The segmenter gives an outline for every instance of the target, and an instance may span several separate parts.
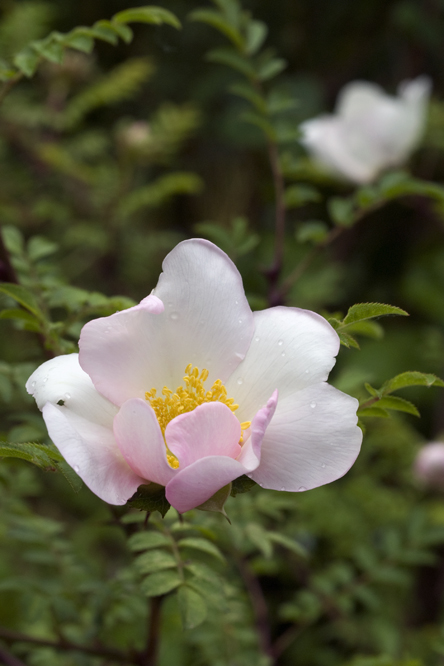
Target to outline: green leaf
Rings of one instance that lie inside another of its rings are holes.
[[[28,77],[32,77],[36,70],[40,60],[40,56],[32,47],[27,47],[21,51],[14,56],[13,61],[14,65],[24,74]]]
[[[306,558],[308,557],[308,553],[306,549],[299,543],[283,534],[276,532],[268,532],[267,535],[269,540],[286,548],[301,557]]]
[[[395,315],[408,316],[407,312],[397,307],[389,305],[377,303],[360,303],[350,307],[347,314],[342,323],[343,326],[347,326],[356,322],[377,317],[389,315]]]
[[[96,39],[100,39],[114,45],[118,43],[119,32],[117,26],[109,21],[105,20],[100,20],[95,23],[91,29],[91,33],[93,34]]]
[[[261,114],[265,114],[267,110],[267,106],[265,101],[262,95],[255,89],[247,83],[236,83],[229,87],[230,92],[249,101]]]
[[[285,203],[288,208],[292,208],[299,207],[311,202],[320,202],[321,196],[318,190],[308,185],[291,185],[285,189]]]
[[[347,333],[346,333],[339,329],[337,329],[338,334],[340,339],[340,343],[344,346],[348,348],[352,347],[357,349],[361,349],[358,343],[355,339],[354,337]]]
[[[384,335],[384,331],[381,325],[376,322],[369,320],[363,320],[354,323],[347,326],[347,333],[357,334],[376,339],[381,339]],[[343,330],[341,323],[340,329]]]
[[[192,12],[188,15],[189,20],[202,22],[212,26],[227,37],[235,46],[241,50],[244,48],[244,39],[238,29],[229,22],[226,19],[220,12],[210,9],[198,9]]]
[[[178,588],[177,595],[183,626],[186,629],[193,629],[202,623],[205,619],[207,615],[207,606],[202,596],[195,590],[185,584]]]
[[[125,43],[129,43],[131,42],[133,38],[133,34],[134,34],[131,28],[127,25],[123,23],[113,23],[113,25],[118,31],[118,33],[121,38]]]
[[[94,36],[103,39],[100,34],[100,31],[95,31],[94,29],[79,27],[73,30],[64,37],[63,43],[67,46],[86,53],[91,53],[94,47]],[[117,43],[117,38],[114,34],[115,42],[113,43]],[[110,41],[108,39],[104,41]]]
[[[248,21],[246,28],[246,42],[245,49],[248,55],[253,55],[257,53],[262,46],[268,34],[268,27],[263,21],[253,19]]]
[[[135,561],[135,564],[139,572],[143,574],[151,574],[163,570],[177,567],[177,562],[174,556],[170,553],[160,550],[150,550],[137,557]]]
[[[6,309],[0,312],[0,319],[13,319],[21,321],[26,324],[26,329],[36,332],[41,332],[41,326],[39,320],[35,318],[36,317],[27,311],[22,309],[15,308],[13,309]]]
[[[39,444],[32,442],[21,443],[5,442],[0,442],[0,458],[10,457],[22,459],[32,463],[37,466],[43,469],[53,469],[54,465],[53,462],[44,449]]]
[[[420,417],[420,413],[414,404],[402,398],[395,396],[383,396],[378,402],[376,407],[381,408],[388,410],[392,410],[399,411],[407,413]]]
[[[149,575],[141,584],[141,589],[144,594],[149,597],[160,596],[169,593],[178,587],[183,582],[177,570],[168,570],[166,571],[159,572]]]
[[[162,517],[164,517],[169,509],[170,505],[165,496],[165,489],[164,487],[154,483],[150,483],[141,485],[133,496],[128,500],[127,504],[132,507],[140,509],[148,512],[159,511]]]
[[[328,205],[328,210],[332,220],[336,225],[350,227],[354,222],[354,203],[352,199],[335,197],[329,200]]]
[[[275,140],[276,136],[275,130],[273,126],[266,117],[260,114],[253,112],[246,112],[241,114],[241,119],[260,128],[266,135],[270,140]]]
[[[216,512],[221,513],[228,521],[231,525],[231,522],[228,517],[225,511],[224,507],[225,503],[230,495],[231,491],[231,483],[230,483],[220,489],[210,498],[202,504],[195,508],[203,511]]]
[[[140,7],[132,8],[119,12],[112,17],[112,21],[116,23],[123,24],[134,22],[141,23],[146,23],[160,25],[164,23],[168,24],[178,29],[181,29],[181,24],[177,17],[171,12],[163,8],[155,6],[146,6],[144,7]]]
[[[204,539],[196,537],[187,537],[178,541],[178,546],[181,548],[188,548],[201,551],[213,556],[225,563],[225,559],[223,555],[219,549],[216,545]]]
[[[225,65],[241,73],[245,76],[251,79],[256,79],[256,72],[249,60],[239,55],[237,51],[230,47],[221,47],[219,48],[213,49],[208,52],[205,57],[207,61]]]
[[[260,525],[256,523],[251,523],[246,526],[245,531],[247,536],[252,543],[261,551],[265,558],[270,559],[273,553],[273,549],[269,537],[269,533]]]
[[[360,409],[358,411],[359,416],[369,417],[388,418],[390,414],[385,410],[375,406],[371,406],[371,407]]]
[[[69,484],[74,492],[77,493],[82,489],[83,485],[83,481],[75,472],[65,461],[55,463],[58,470],[62,473],[66,480]]]
[[[22,286],[11,283],[0,283],[0,292],[5,294],[12,298],[28,310],[39,318],[43,318],[42,313],[33,294],[29,290]]]
[[[268,80],[275,77],[285,69],[287,65],[287,61],[283,59],[279,58],[272,58],[261,65],[258,70],[257,73],[258,78],[263,81]]]
[[[146,550],[154,548],[158,548],[164,546],[171,546],[171,539],[163,533],[151,531],[143,531],[132,535],[128,541],[129,548],[133,551],[137,551]]]
[[[389,380],[382,385],[381,392],[385,395],[400,389],[413,386],[425,386],[429,387],[434,386],[444,387],[444,382],[440,378],[433,374],[427,374],[415,371],[409,371],[400,374]]]
[[[296,238],[299,243],[311,242],[317,244],[321,243],[328,236],[328,226],[324,222],[316,220],[312,220],[303,223],[296,229]]]
[[[253,487],[257,485],[257,483],[246,475],[243,475],[233,480],[231,489],[231,493],[230,493],[232,497],[236,497],[236,495],[245,493],[250,491]]]

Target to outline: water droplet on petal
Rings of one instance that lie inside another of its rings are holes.
[[[242,324],[242,320],[240,319],[238,320],[239,324]]]
[[[316,404],[317,403],[313,402],[311,404],[310,402],[310,406],[312,409],[316,408]]]
[[[305,372],[305,374],[309,374],[311,372],[307,369]]]
[[[47,376],[43,379],[43,383],[46,383],[48,380],[48,376]]]
[[[238,378],[237,380],[237,384],[240,385],[244,384],[243,383],[243,379],[242,378]]]
[[[237,353],[239,352],[235,353],[235,357],[238,359],[243,360],[245,357],[245,355],[241,353]]]
[[[259,337],[255,337],[255,341],[258,342],[260,341],[260,338]]]
[[[64,398],[65,401],[70,399],[71,398],[71,394],[67,393],[65,393]]]
[[[284,357],[286,356],[286,353],[284,352],[282,352],[281,356]]]
[[[31,384],[31,388],[34,388],[36,384],[36,383],[34,380]]]
[[[179,314],[176,312],[174,312],[170,314],[170,318],[173,320],[177,320],[179,318]]]
[[[76,473],[79,473],[80,469],[78,465],[74,465],[74,467],[73,468]]]
[[[279,340],[278,343],[279,346],[282,346],[283,344],[283,340]]]
[[[280,489],[281,491],[285,491],[285,487],[281,487]]]
[[[324,469],[325,469],[326,465],[325,463],[322,463],[321,467]]]
[[[303,486],[301,486],[298,488],[298,492],[303,492],[307,490],[307,488]]]

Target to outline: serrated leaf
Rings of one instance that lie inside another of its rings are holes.
[[[384,396],[379,400],[377,404],[378,408],[405,412],[420,417],[420,413],[414,404],[402,398],[395,396]]]
[[[301,224],[297,229],[295,235],[298,242],[301,243],[311,242],[317,244],[321,243],[328,236],[328,226],[324,222],[316,220],[311,220]]]
[[[139,572],[143,574],[151,574],[160,571],[177,567],[177,562],[174,556],[170,553],[161,550],[153,549],[138,556],[135,561],[135,564]]]
[[[230,491],[231,497],[236,497],[236,495],[245,493],[250,491],[253,487],[258,484],[252,479],[245,475],[243,475],[232,481],[231,493]]]
[[[275,140],[276,136],[275,130],[273,126],[266,117],[260,114],[253,112],[248,111],[241,114],[241,119],[260,128],[266,135],[270,140]]]
[[[116,30],[123,41],[128,44],[132,41],[134,34],[132,30],[129,26],[124,23],[118,23],[116,22],[112,24],[116,29]]]
[[[413,386],[425,386],[429,387],[434,386],[444,387],[444,382],[440,378],[433,374],[428,374],[415,371],[409,371],[400,374],[389,380],[381,387],[381,392],[385,395],[400,389]]]
[[[186,584],[179,587],[177,595],[182,621],[183,627],[187,629],[192,629],[198,626],[206,619],[207,613],[207,605],[201,594],[187,585]]]
[[[356,304],[350,307],[346,316],[343,321],[343,326],[347,326],[356,322],[377,317],[391,315],[395,315],[408,316],[408,313],[400,308],[386,304],[374,303],[359,303],[361,304]]]
[[[160,25],[164,23],[168,24],[178,29],[181,29],[181,24],[178,18],[171,12],[161,7],[153,6],[146,6],[142,7],[139,7],[127,9],[117,13],[112,17],[112,21],[119,24],[124,23],[124,24],[133,22],[142,23],[146,23]]]
[[[39,318],[43,316],[34,295],[29,290],[22,286],[11,283],[0,283],[0,292],[5,294],[12,298],[28,310]]]
[[[144,594],[149,597],[160,596],[169,593],[178,587],[183,582],[177,570],[168,570],[150,574],[141,584],[141,589]]]
[[[132,507],[148,512],[159,511],[159,512],[163,518],[171,506],[165,496],[165,489],[164,487],[154,483],[141,485],[133,496],[128,500],[127,504]]]
[[[43,469],[53,468],[54,466],[53,462],[39,444],[32,442],[21,443],[7,442],[0,442],[0,458],[12,457],[28,461]]]
[[[188,17],[191,20],[205,23],[213,27],[223,34],[239,49],[243,50],[244,46],[244,39],[239,30],[228,21],[226,19],[220,12],[210,9],[198,9],[191,12]]]
[[[254,79],[256,78],[256,72],[249,60],[239,55],[235,49],[228,47],[222,47],[213,49],[208,52],[205,57],[208,61],[228,66],[249,78]]]
[[[369,383],[365,383],[364,385],[369,394],[373,397],[380,397],[380,392],[373,388]]]
[[[37,332],[41,331],[40,321],[36,319],[34,315],[27,311],[22,309],[15,308],[13,309],[6,309],[0,312],[0,319],[13,319],[21,321],[27,324],[27,330],[31,330]]]
[[[164,546],[171,546],[171,539],[161,532],[147,531],[139,532],[131,536],[128,541],[129,548],[133,551],[147,550]]]
[[[352,347],[357,349],[361,349],[358,343],[353,336],[338,329],[337,331],[340,339],[340,343],[348,348]]]
[[[13,61],[14,65],[24,74],[29,78],[32,77],[36,70],[40,60],[40,56],[35,50],[30,47],[27,47],[18,53],[14,56]]]
[[[385,410],[375,406],[370,407],[361,409],[358,409],[358,413],[360,417],[362,416],[366,417],[387,418],[389,417],[389,413]]]
[[[83,481],[69,465],[64,461],[60,462],[55,462],[56,468],[62,473],[66,480],[69,484],[74,492],[79,493],[83,486]]]
[[[57,38],[57,33],[51,33],[46,39],[33,42],[32,46],[35,51],[47,60],[56,64],[61,64],[63,61],[65,49],[62,43]]]
[[[221,562],[225,563],[225,558],[219,549],[216,545],[204,539],[196,537],[187,537],[180,540],[178,543],[179,548],[188,548],[200,551],[213,556],[220,560]]]
[[[384,330],[381,325],[376,322],[369,320],[364,320],[353,323],[347,326],[347,333],[350,333],[362,335],[376,339],[381,339],[384,335]],[[341,331],[342,329],[342,325],[341,323]]]
[[[118,44],[118,39],[119,35],[117,27],[109,21],[105,20],[102,20],[95,22],[91,29],[91,34],[93,34],[96,39],[100,39],[114,45]]]
[[[245,50],[250,55],[256,54],[262,46],[268,34],[268,26],[263,22],[258,20],[250,19],[247,24],[246,29],[246,41]]]

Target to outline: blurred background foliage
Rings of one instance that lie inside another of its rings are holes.
[[[152,529],[160,534],[158,560],[144,556],[155,546],[133,544],[135,564],[124,536],[141,533],[144,513],[107,507],[83,487],[50,447],[41,416],[23,388],[28,375],[49,355],[74,351],[81,327],[91,317],[107,315],[145,297],[155,285],[166,253],[185,237],[202,236],[218,244],[238,264],[253,310],[276,301],[270,289],[275,230],[274,191],[266,140],[277,146],[286,183],[287,221],[279,300],[341,319],[353,302],[376,301],[404,308],[411,318],[390,318],[358,338],[361,350],[342,348],[332,379],[337,387],[365,400],[364,382],[379,386],[396,374],[411,370],[444,375],[444,88],[443,59],[444,3],[440,0],[273,0],[245,0],[242,6],[269,27],[265,45],[287,61],[287,68],[263,77],[266,110],[255,124],[244,120],[252,105],[232,90],[243,74],[204,57],[210,49],[226,47],[227,39],[207,24],[186,17],[204,6],[196,0],[172,0],[158,3],[178,16],[184,27],[134,25],[134,40],[113,45],[98,41],[92,53],[68,49],[62,64],[44,60],[33,77],[5,87],[0,113],[0,218],[2,229],[0,280],[14,286],[2,291],[0,385],[3,443],[42,442],[47,449],[21,449],[25,462],[5,455],[0,461],[0,646],[30,666],[92,666],[119,663],[141,663],[132,651],[143,650],[149,609],[150,577],[166,569],[165,544],[205,538],[214,550],[195,547],[184,557],[200,600],[165,597],[159,663],[181,666],[293,666],[438,666],[444,664],[444,498],[442,490],[420,486],[411,468],[421,444],[444,436],[444,397],[440,389],[407,388],[402,395],[416,403],[423,417],[365,419],[366,437],[358,462],[345,477],[332,485],[296,495],[255,489],[226,502],[231,526],[220,515],[190,511],[183,527],[172,509],[163,523],[156,517]],[[315,171],[298,142],[298,123],[332,108],[339,89],[352,79],[371,79],[393,93],[400,81],[423,74],[433,78],[433,97],[425,140],[410,162],[411,174],[386,175],[373,188],[356,191]],[[1,1],[0,57],[7,62],[31,41],[104,19],[129,7],[123,0]]]

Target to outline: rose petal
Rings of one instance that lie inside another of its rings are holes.
[[[241,435],[241,429],[239,421],[230,409],[220,401],[202,404],[190,412],[176,417],[168,425],[165,431],[165,436],[168,447],[179,460],[181,469],[206,456],[226,456],[236,459],[242,451],[239,442]]]
[[[261,448],[263,439],[267,428],[276,410],[278,397],[278,391],[276,390],[268,401],[266,405],[257,412],[252,421],[250,429],[250,436],[248,440],[242,447],[241,453],[237,459],[248,471],[253,471],[259,465],[261,457]]]
[[[92,492],[106,502],[116,505],[123,505],[135,492],[143,480],[133,472],[124,460],[118,449],[113,434],[111,430],[97,423],[93,423],[64,407],[60,407],[47,402],[42,411],[49,435],[67,462],[82,479]]]
[[[153,295],[165,303],[165,313],[155,314],[140,305],[108,317],[95,320],[85,325],[80,337],[80,364],[90,376],[97,390],[118,406],[132,397],[143,398],[146,391],[155,388],[159,393],[165,385],[174,390],[181,384],[185,368],[190,362],[199,369],[208,368],[211,382],[218,379],[224,381],[244,357],[250,342],[254,326],[253,317],[244,293],[240,274],[229,258],[213,244],[201,239],[182,242],[166,257],[158,284]]]
[[[300,491],[310,489],[333,481],[345,474],[354,462],[359,452],[362,439],[362,430],[356,426],[358,401],[324,382],[307,388],[295,394],[280,399],[275,413],[266,431],[262,444],[261,462],[258,468],[248,475],[265,488],[292,491]]]
[[[248,471],[243,465],[230,457],[222,456],[208,456],[199,460],[179,471],[166,487],[166,497],[172,506],[182,513],[198,506],[206,501],[221,488]]]
[[[165,486],[174,476],[176,472],[168,463],[165,443],[155,413],[149,404],[143,400],[135,398],[124,403],[114,420],[114,433],[119,449],[130,467],[140,476],[147,480]]]
[[[56,357],[47,361],[37,368],[26,383],[26,389],[35,399],[40,410],[48,401],[54,405],[63,401],[65,409],[84,418],[88,421],[104,426],[111,430],[113,419],[117,411],[114,405],[100,395],[96,390],[90,378],[80,367],[77,354],[70,354]]]
[[[246,357],[226,383],[227,392],[239,405],[236,415],[241,422],[251,420],[254,414],[265,404],[274,390],[278,389],[280,400],[306,387],[326,380],[335,362],[335,357],[339,349],[339,339],[337,334],[324,318],[312,312],[296,308],[277,307],[255,313],[256,330]]]

